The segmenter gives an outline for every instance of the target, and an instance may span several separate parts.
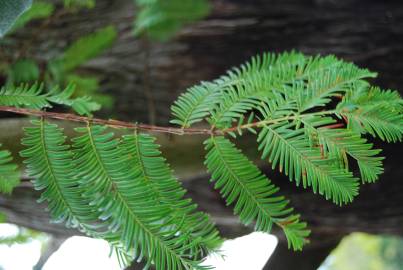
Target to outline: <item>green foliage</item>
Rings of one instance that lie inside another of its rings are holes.
[[[4,213],[0,212],[0,223],[2,223],[6,222],[7,218],[7,217]]]
[[[313,192],[321,194],[335,203],[340,204],[351,202],[358,193],[359,179],[350,169],[357,163],[360,173],[362,182],[375,182],[383,171],[382,158],[377,155],[381,152],[365,140],[360,134],[369,133],[389,142],[401,140],[403,124],[402,113],[402,101],[398,93],[390,90],[384,91],[370,85],[365,79],[375,77],[375,73],[337,59],[333,56],[321,57],[308,57],[295,52],[278,55],[265,54],[261,57],[253,57],[251,61],[231,70],[225,75],[212,82],[204,82],[190,88],[186,93],[181,95],[171,108],[175,118],[170,122],[187,128],[204,120],[219,134],[228,134],[234,137],[243,135],[244,129],[258,134],[259,149],[262,153],[262,159],[270,161],[273,169],[277,167],[299,186],[312,187]],[[250,193],[248,186],[239,184],[243,181],[252,181],[254,174],[248,172],[251,168],[244,158],[237,157],[234,147],[230,142],[216,144],[211,138],[208,145],[207,165],[228,203],[235,203],[235,211],[244,223],[251,222],[252,213],[257,213],[256,200],[245,195]],[[234,184],[237,174],[243,175],[239,179],[238,184]],[[249,216],[241,211],[245,204],[248,212]],[[261,193],[263,184],[256,184]],[[223,157],[227,152],[227,160]]]
[[[333,270],[356,269],[379,270],[377,269],[388,270],[400,270],[403,262],[403,239],[399,237],[383,235],[373,235],[362,233],[352,233],[342,239],[341,243],[331,253],[319,269],[320,270]],[[350,255],[354,253],[354,257]]]
[[[94,102],[88,97],[70,98],[74,94],[75,86],[73,85],[69,85],[62,91],[56,87],[49,92],[45,94],[43,85],[33,84],[32,86],[24,85],[17,87],[11,86],[7,86],[0,89],[0,106],[10,106],[31,108],[35,109],[52,108],[54,104],[71,106],[75,111],[81,115],[91,115],[92,112],[101,108],[98,104]]]
[[[6,150],[0,150],[0,193],[2,193],[11,194],[12,190],[20,183],[20,175],[18,171],[17,170],[18,166],[12,162],[14,160],[13,159],[10,152]],[[1,148],[1,143],[0,146]]]
[[[63,0],[64,6],[69,9],[76,10],[78,10],[82,8],[87,8],[89,9],[95,7],[96,1],[97,0]]]
[[[68,227],[76,228],[93,237],[100,237],[108,240],[121,256],[128,258],[147,258],[149,264],[155,264],[156,269],[188,269],[199,268],[197,259],[216,247],[221,241],[216,230],[205,214],[195,211],[196,206],[187,199],[183,198],[185,191],[173,176],[168,177],[171,173],[152,137],[142,134],[127,135],[121,139],[114,139],[112,132],[105,133],[105,126],[89,126],[75,129],[80,135],[73,139],[73,149],[68,145],[61,129],[42,120],[33,122],[33,126],[25,129],[25,137],[21,143],[27,148],[20,153],[28,167],[28,175],[32,177],[35,189],[42,191],[41,201],[47,201],[49,210],[54,222],[65,222]]]
[[[328,199],[333,199],[333,202],[339,204],[351,202],[358,193],[358,179],[354,177],[352,173],[334,164],[334,159],[324,157],[321,153],[320,147],[311,147],[304,133],[304,129],[295,129],[295,124],[284,121],[280,123],[264,126],[258,137],[259,149],[262,150],[262,159],[268,159],[274,169],[278,164],[280,172],[284,171],[288,177],[296,182],[297,186],[302,182],[304,189],[308,186],[312,186],[313,192],[324,195]]]
[[[349,165],[348,158],[350,157],[356,161],[359,167],[362,181],[365,182],[373,182],[377,180],[379,175],[383,172],[383,167],[382,160],[385,158],[376,156],[382,151],[379,149],[372,149],[373,145],[369,143],[357,133],[348,129],[330,129],[326,128],[326,125],[330,125],[336,122],[333,118],[327,117],[314,116],[302,120],[305,126],[307,132],[311,140],[311,146],[317,145],[321,146],[321,155],[325,155],[332,159],[336,160],[340,162],[339,167],[349,170]]]
[[[119,141],[113,138],[113,133],[105,133],[105,127],[97,126],[89,126],[76,129],[84,135],[73,139],[76,156],[75,157],[77,170],[81,179],[84,195],[96,209],[100,209],[100,220],[110,220],[110,227],[117,231],[117,235],[106,235],[105,238],[114,243],[120,242],[124,249],[140,259],[145,256],[150,264],[152,261],[157,269],[189,269],[197,268],[197,261],[190,259],[198,253],[189,253],[202,239],[203,235],[209,235],[213,228],[206,220],[194,227],[196,221],[200,219],[200,215],[192,213],[195,207],[189,204],[188,200],[183,200],[184,191],[176,180],[169,177],[169,170],[159,156],[159,152],[153,144],[152,138],[142,136],[125,138],[126,143],[119,146]],[[135,143],[134,148],[125,150],[128,140]],[[125,152],[134,154],[133,158],[136,163],[131,163]],[[196,236],[195,240],[191,239],[192,234]],[[200,225],[207,225],[207,227],[200,227]]]
[[[70,83],[76,86],[75,96],[83,96],[87,95],[91,97],[95,102],[101,105],[105,108],[113,108],[114,98],[106,94],[98,93],[99,85],[99,80],[97,77],[87,76],[76,75],[78,74],[73,74],[75,73],[67,75],[66,80]]]
[[[38,80],[40,75],[40,71],[38,66],[34,60],[30,59],[20,59],[13,63],[12,65],[9,69],[7,81],[8,84],[15,85],[19,85],[25,83],[32,83]]]
[[[21,143],[27,148],[19,153],[25,160],[24,162],[27,166],[27,172],[30,177],[34,178],[33,184],[35,189],[43,191],[39,202],[46,201],[48,205],[47,209],[50,213],[53,222],[58,223],[65,223],[67,227],[76,228],[91,237],[100,237],[100,234],[104,231],[107,224],[98,223],[98,218],[97,209],[92,208],[89,200],[81,194],[85,192],[81,188],[73,158],[73,152],[68,144],[62,130],[57,125],[48,123],[43,120],[37,121],[32,121],[33,126],[25,129],[25,136]],[[117,250],[119,246],[114,245]]]
[[[71,98],[75,91],[75,85],[69,84],[62,92],[57,88],[55,88],[49,93],[48,100],[56,104],[64,105],[69,106],[80,115],[91,115],[91,112],[96,111],[100,109],[100,105],[95,102],[93,102],[89,96],[79,97],[75,98]]]
[[[184,94],[182,94],[171,108],[172,114],[177,118],[172,120],[171,119],[171,123],[179,125],[183,127],[189,127],[193,124],[199,122],[204,118],[209,115],[210,111],[214,105],[217,101],[220,95],[220,91],[214,91],[219,87],[214,84],[204,82],[199,85],[192,87]]]
[[[209,12],[210,6],[207,0],[188,0],[184,1],[180,0],[172,0],[168,1],[162,0],[135,0],[135,2],[139,8],[134,25],[134,33],[137,35],[145,34],[153,40],[166,41],[182,28],[186,24],[196,21],[206,16]]]
[[[26,159],[24,162],[27,166],[27,172],[29,176],[34,178],[33,184],[36,190],[44,190],[39,201],[47,201],[49,211],[53,221],[58,223],[65,222],[68,227],[79,228],[85,228],[87,221],[91,222],[96,220],[92,211],[87,211],[85,199],[81,198],[77,188],[76,182],[72,181],[74,178],[74,170],[72,158],[72,152],[69,146],[65,144],[65,137],[60,129],[56,125],[47,123],[42,120],[40,121],[32,121],[33,127],[24,128],[25,136],[21,143],[27,148],[19,154]]]
[[[0,245],[6,245],[10,246],[14,244],[25,244],[30,242],[35,239],[39,239],[44,238],[45,234],[32,230],[25,228],[21,228],[19,227],[17,232],[15,235],[7,236],[6,237],[0,236]]]
[[[396,91],[388,90],[384,91],[377,87],[371,87],[366,84],[357,85],[357,91],[350,89],[347,93],[346,98],[338,105],[338,114],[346,118],[348,122],[349,128],[359,133],[364,134],[368,133],[385,141],[390,142],[394,142],[401,141],[403,129],[402,120],[403,102],[398,92]]]
[[[205,142],[207,154],[205,162],[215,184],[228,205],[234,205],[234,212],[245,225],[254,224],[257,231],[270,232],[274,224],[283,230],[290,248],[301,250],[310,232],[275,186],[226,136],[232,136],[235,140],[247,131],[257,135],[257,144],[263,158],[298,185],[308,188],[339,205],[351,202],[358,193],[359,184],[376,182],[383,170],[382,157],[377,155],[381,152],[361,136],[369,134],[390,142],[401,141],[403,102],[396,91],[385,91],[369,85],[366,80],[377,74],[332,57],[311,57],[295,52],[278,55],[266,54],[230,71],[225,75],[211,82],[204,82],[191,88],[172,105],[173,123],[182,126],[176,129],[151,126],[149,129],[180,134],[203,134],[211,136]],[[134,259],[147,261],[147,267],[153,266],[157,269],[203,269],[200,263],[207,254],[214,251],[222,241],[208,215],[197,211],[195,203],[186,198],[185,191],[173,174],[152,135],[138,133],[145,125],[123,125],[132,128],[134,132],[123,131],[126,135],[119,137],[108,131],[107,126],[91,125],[102,121],[78,116],[75,120],[86,122],[86,126],[76,127],[77,136],[68,141],[60,128],[41,119],[33,121],[33,126],[25,129],[25,137],[22,142],[26,149],[21,152],[35,187],[42,192],[41,200],[47,201],[52,219],[78,229],[90,236],[108,240],[124,265]],[[71,85],[62,91],[57,88],[48,92],[38,85],[17,87],[5,86],[0,91],[0,105],[41,109],[50,108],[55,104],[69,106],[81,114],[88,114],[99,107],[86,98],[72,98],[74,89]],[[103,38],[97,33],[93,37],[79,41],[70,47],[58,63],[62,69],[86,87],[96,87],[97,80],[78,76],[71,70],[95,55],[102,49],[91,50],[91,43]],[[190,127],[203,121],[210,127],[199,129]],[[6,165],[10,161],[8,153],[3,158]],[[115,121],[109,121],[107,125],[114,126]]]
[[[73,42],[61,55],[57,55],[50,59],[47,64],[37,62],[28,56],[29,50],[21,52],[24,58],[20,58],[11,63],[0,62],[0,71],[7,76],[7,86],[27,84],[31,84],[43,78],[44,89],[53,89],[57,86],[64,87],[68,87],[72,83],[76,84],[76,92],[69,97],[77,100],[71,105],[82,114],[87,114],[87,111],[95,110],[98,106],[97,104],[90,102],[89,98],[75,98],[78,96],[92,96],[96,102],[110,108],[113,103],[113,98],[107,95],[96,93],[99,87],[99,83],[97,77],[86,75],[79,75],[76,70],[80,66],[110,48],[115,40],[117,35],[116,29],[112,26],[107,26],[96,31]],[[26,12],[22,14],[14,25],[13,30],[24,26],[31,20],[47,18],[52,15],[55,7],[52,3],[41,1],[34,1],[31,8]],[[69,13],[77,11],[81,8],[85,7],[89,8],[95,6],[95,1],[70,1],[64,1],[65,7]],[[53,20],[53,17],[48,19]]]
[[[134,174],[137,179],[142,179],[143,183],[148,186],[149,193],[153,196],[156,201],[167,206],[172,217],[172,226],[179,226],[176,230],[195,239],[194,242],[197,248],[192,252],[196,255],[199,250],[206,253],[206,254],[218,247],[221,241],[218,235],[218,232],[210,221],[208,216],[201,212],[194,212],[196,205],[191,203],[191,201],[183,198],[185,191],[181,186],[177,179],[173,176],[170,169],[158,148],[159,147],[155,142],[155,138],[146,134],[136,134],[134,135],[127,135],[123,137],[122,148],[126,150],[126,154],[129,158],[129,162],[134,166]]]
[[[117,35],[116,29],[112,26],[108,26],[98,30],[91,34],[83,37],[77,40],[66,49],[61,57],[57,60],[59,65],[63,72],[67,72],[72,70],[87,61],[97,56],[101,53],[106,49],[110,47],[115,40]]]
[[[113,98],[108,95],[97,93],[99,86],[98,78],[87,75],[81,75],[75,70],[79,67],[95,57],[96,57],[112,46],[117,36],[116,29],[112,26],[107,26],[96,31],[75,41],[69,46],[65,50],[61,55],[49,61],[45,79],[46,77],[48,85],[52,86],[73,84],[76,85],[76,90],[72,97],[81,96],[90,96],[93,100],[102,105],[109,108],[113,105]]]
[[[33,0],[0,0],[0,37],[2,37],[8,31],[9,31],[19,16],[31,7],[32,1]]]
[[[255,228],[257,231],[270,232],[274,223],[283,229],[287,237],[289,245],[295,250],[301,250],[307,236],[309,235],[309,230],[306,229],[306,223],[299,222],[299,216],[291,214],[293,210],[287,207],[288,202],[284,197],[275,195],[279,190],[260,171],[254,164],[252,164],[227,138],[221,137],[212,137],[205,142],[208,153],[206,157],[206,164],[212,175],[212,180],[216,181],[215,188],[220,190],[221,195],[226,199],[227,205],[235,203],[234,213],[240,216],[240,220],[246,225],[256,221]]]
[[[31,8],[21,15],[14,24],[12,29],[13,31],[19,28],[20,28],[24,27],[27,23],[33,20],[39,19],[43,19],[48,17],[53,13],[54,9],[54,5],[51,3],[40,1],[34,1],[32,4]]]

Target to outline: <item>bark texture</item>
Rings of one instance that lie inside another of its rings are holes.
[[[280,52],[294,49],[310,54],[334,54],[380,73],[375,82],[384,88],[403,89],[403,2],[399,0],[346,0],[342,1],[324,0],[213,0],[213,12],[208,18],[184,29],[169,43],[150,43],[145,51],[145,43],[132,36],[132,22],[135,11],[131,0],[98,0],[96,9],[62,17],[50,23],[46,31],[35,33],[35,24],[21,31],[10,39],[11,48],[19,49],[31,33],[38,34],[26,53],[45,61],[58,53],[71,41],[102,26],[113,24],[119,29],[119,38],[111,50],[81,68],[80,72],[98,75],[102,80],[102,92],[112,94],[116,100],[114,115],[124,119],[148,122],[152,114],[158,124],[167,124],[169,119],[169,106],[176,97],[188,87],[202,80],[214,79],[232,65],[238,65],[254,55],[266,51]],[[315,233],[311,243],[301,256],[291,255],[282,248],[276,252],[266,269],[298,269],[315,269],[342,236],[353,231],[403,235],[402,182],[403,169],[399,158],[402,146],[377,144],[385,148],[385,172],[378,183],[363,186],[359,196],[353,204],[340,208],[311,193],[295,187],[286,178],[267,170],[274,182],[278,184]],[[203,153],[200,143],[202,138],[191,139],[185,147],[181,138],[164,137],[162,143],[167,142],[167,154],[172,153],[168,158],[181,173],[190,196],[205,210],[213,215],[224,236],[229,237],[247,233],[251,228],[242,227],[208,182],[208,176],[203,174],[200,166],[192,167],[193,163],[200,164]],[[38,194],[31,189],[27,183],[15,190],[13,197],[0,196],[0,210],[8,215],[10,222],[48,232],[63,237],[76,233],[57,225],[49,224],[47,214],[34,202]],[[148,69],[144,62],[147,52],[149,57]],[[284,238],[280,235],[280,247],[284,246]],[[152,103],[156,106],[145,106]]]

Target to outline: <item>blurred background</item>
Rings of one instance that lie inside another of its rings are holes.
[[[255,55],[265,52],[281,52],[295,50],[311,55],[323,55],[332,54],[378,73],[374,83],[385,89],[395,89],[403,93],[403,1],[396,0],[172,0],[169,10],[157,0],[92,0],[34,1],[32,8],[21,16],[8,34],[0,40],[0,85],[44,81],[46,89],[76,83],[78,95],[87,95],[103,106],[96,116],[169,126],[170,104],[187,88],[201,81],[217,78],[231,67],[239,65]],[[379,269],[394,270],[403,269],[403,195],[403,169],[400,158],[402,151],[402,144],[384,145],[376,140],[375,145],[385,148],[385,172],[378,183],[363,186],[357,199],[351,205],[339,207],[289,183],[288,179],[264,166],[262,168],[308,222],[313,232],[310,244],[301,252],[295,253],[288,250],[285,239],[275,230],[272,236],[251,234],[249,240],[237,239],[233,249],[228,241],[225,250],[229,250],[227,264],[211,259],[217,269],[309,269],[332,270]],[[0,269],[9,270],[40,269],[86,269],[119,269],[115,259],[108,259],[109,248],[103,243],[79,237],[70,238],[78,233],[50,222],[44,206],[35,202],[38,197],[28,179],[23,179],[12,195],[0,195]],[[224,237],[232,239],[251,233],[252,228],[242,226],[213,189],[203,166],[203,137],[196,136],[180,138],[159,135],[159,141],[168,160],[181,180],[201,209],[211,214]],[[13,143],[22,136],[21,129],[29,120],[1,112],[0,117],[0,141],[17,156],[20,145]],[[253,157],[257,152],[249,137],[242,141],[242,149]],[[67,255],[79,249],[88,262],[80,257]],[[142,269],[139,265],[134,264],[131,269]],[[67,132],[72,128],[66,123]],[[82,262],[73,266],[75,260]]]

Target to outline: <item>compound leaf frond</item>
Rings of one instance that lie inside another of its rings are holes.
[[[239,215],[241,222],[246,225],[255,222],[255,229],[259,231],[270,232],[273,224],[280,226],[286,233],[290,245],[296,250],[300,250],[304,244],[309,232],[306,228],[306,223],[301,223],[298,217],[289,214],[294,210],[288,207],[288,201],[282,196],[274,195],[279,191],[260,171],[257,167],[253,164],[226,138],[220,136],[218,137],[212,137],[205,142],[207,152],[205,164],[212,175],[212,181],[215,181],[215,188],[220,190],[221,195],[226,199],[227,205],[234,204],[234,213]]]

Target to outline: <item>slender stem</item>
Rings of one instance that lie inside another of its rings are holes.
[[[0,111],[9,112],[24,115],[34,116],[68,121],[86,123],[91,123],[105,125],[113,128],[117,128],[134,129],[148,131],[152,132],[167,133],[178,135],[187,135],[206,134],[210,135],[215,134],[223,134],[223,132],[218,130],[212,131],[210,129],[196,128],[182,128],[166,127],[151,125],[126,122],[118,120],[87,117],[69,113],[61,113],[49,112],[32,109],[10,107],[8,106],[0,106]]]
[[[303,118],[309,116],[321,115],[325,115],[334,114],[335,112],[334,110],[330,110],[328,111],[324,111],[313,113],[286,116],[281,118],[272,119],[264,120],[238,126],[229,128],[222,130],[223,133],[234,132],[240,129],[246,129],[256,127],[261,127],[270,124],[274,124],[280,122],[289,120],[293,120]]]
[[[283,121],[294,120],[309,116],[334,114],[336,111],[325,111],[314,113],[299,115],[293,115],[275,119],[264,120],[243,125],[220,130],[218,129],[194,128],[181,128],[157,126],[156,125],[140,124],[110,119],[104,119],[81,116],[69,113],[64,113],[48,112],[39,110],[23,108],[18,108],[6,106],[0,106],[0,111],[32,116],[55,119],[75,122],[99,124],[108,126],[112,128],[117,128],[141,130],[145,131],[181,135],[195,135],[199,134],[206,135],[223,135],[230,132],[236,132],[236,130],[260,127],[265,125],[277,123]]]

